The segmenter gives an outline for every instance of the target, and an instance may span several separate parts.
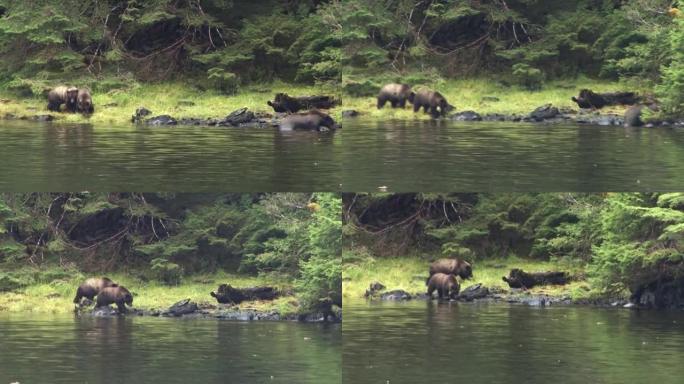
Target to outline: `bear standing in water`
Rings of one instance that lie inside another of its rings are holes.
[[[76,304],[80,303],[82,298],[85,297],[92,301],[103,289],[110,287],[118,287],[113,281],[106,277],[102,278],[90,278],[88,279],[78,287],[76,295],[73,302]]]
[[[427,283],[428,287],[427,294],[432,298],[433,291],[437,290],[439,298],[456,298],[458,295],[460,290],[460,286],[453,274],[436,273],[430,277]]]
[[[453,106],[449,104],[445,97],[438,92],[432,91],[420,91],[415,94],[412,101],[414,112],[418,112],[422,106],[425,113],[430,113],[433,118],[436,118],[441,116],[445,116],[447,112],[453,110]]]
[[[132,307],[133,299],[132,295],[125,287],[117,286],[113,287],[104,288],[97,296],[96,308],[98,308],[109,305],[115,303],[117,306],[119,313],[126,313],[127,311],[125,304]]]
[[[77,100],[79,91],[76,87],[58,86],[48,92],[48,105],[47,107],[49,111],[60,112],[60,108],[62,104],[65,104],[65,110],[72,113],[77,111]]]
[[[377,108],[380,109],[389,101],[393,109],[399,107],[404,108],[406,104],[406,101],[412,102],[415,95],[411,90],[410,86],[406,84],[399,84],[391,83],[393,84],[388,84],[382,87],[377,98]]]
[[[463,260],[455,258],[451,259],[441,259],[437,260],[430,264],[429,271],[430,277],[437,273],[440,273],[457,275],[463,279],[468,279],[473,277],[471,264]]]
[[[295,114],[289,115],[282,119],[280,126],[281,129],[287,131],[300,129],[309,130],[315,130],[320,131],[322,126],[332,130],[333,130],[339,127],[333,119],[328,115],[317,110],[312,110],[307,113],[301,114]]]
[[[90,114],[94,113],[94,108],[90,91],[87,89],[79,89],[77,93],[77,108],[79,112],[86,114]]]

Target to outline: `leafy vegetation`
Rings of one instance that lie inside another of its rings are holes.
[[[212,282],[212,290],[220,283],[233,283],[233,275],[239,281],[253,276],[263,280],[284,282],[286,288],[295,290],[300,310],[315,310],[325,304],[335,303],[341,305],[340,247],[341,241],[340,197],[331,193],[301,194],[292,193],[272,194],[219,194],[75,193],[35,193],[31,194],[4,194],[0,198],[0,290],[14,291],[37,285],[69,280],[70,290],[74,289],[74,275],[81,279],[86,275],[113,274],[142,285],[147,281],[181,290],[200,276],[230,274],[232,280]],[[43,270],[62,272],[57,275],[44,274]],[[202,293],[208,297],[208,289]]]
[[[414,255],[422,270],[413,273],[424,274],[427,261],[446,256],[454,256],[473,261],[476,269],[492,265],[492,261],[499,260],[508,265],[519,267],[528,263],[550,263],[571,270],[585,268],[593,292],[608,295],[621,295],[655,281],[679,279],[684,276],[684,254],[681,250],[684,237],[684,193],[616,193],[594,194],[558,193],[536,194],[476,194],[454,193],[450,194],[352,194],[344,196],[345,273],[360,266],[362,270],[376,262]],[[405,277],[410,284],[410,271]]]

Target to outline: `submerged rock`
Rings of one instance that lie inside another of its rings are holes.
[[[178,124],[177,120],[172,117],[169,115],[161,115],[145,120],[145,124],[148,125],[156,126],[167,125],[176,125]]]
[[[473,285],[466,288],[459,294],[458,298],[462,300],[468,301],[472,301],[476,299],[486,298],[490,293],[488,288],[484,286],[480,283],[477,284]]]
[[[174,304],[167,310],[162,313],[162,315],[167,316],[172,316],[177,317],[193,313],[198,311],[198,305],[194,302],[190,301],[190,299],[186,299],[178,302]]]
[[[552,104],[547,104],[537,108],[529,114],[529,118],[536,121],[541,121],[558,117],[560,114],[558,108],[552,106]]]
[[[450,116],[450,119],[454,121],[483,121],[482,116],[474,111],[464,111],[457,113]]]
[[[391,301],[399,301],[410,300],[412,297],[409,293],[403,290],[393,290],[388,292],[387,292],[380,295],[379,298],[380,300]]]

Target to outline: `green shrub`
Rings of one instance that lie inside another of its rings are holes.
[[[541,89],[544,77],[543,73],[542,71],[527,64],[523,63],[517,63],[512,66],[512,74],[514,78],[518,85],[522,86],[529,90],[537,90]]]
[[[183,273],[183,268],[179,265],[162,258],[155,258],[150,263],[152,272],[155,279],[160,281],[168,285],[180,285]]]

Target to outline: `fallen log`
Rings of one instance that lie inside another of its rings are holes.
[[[580,108],[586,108],[599,109],[609,105],[633,105],[638,103],[642,100],[633,92],[598,93],[596,93],[588,89],[582,89],[579,93],[578,97],[574,97],[570,98],[579,105]]]
[[[538,285],[562,285],[567,284],[570,278],[566,272],[550,272],[528,273],[516,268],[511,270],[508,277],[503,276],[503,280],[508,284],[510,288],[531,288]]]
[[[340,104],[340,100],[330,96],[312,96],[292,97],[284,93],[277,93],[273,101],[268,101],[267,104],[273,108],[275,112],[281,112],[294,113],[301,110],[322,109],[330,109]]]
[[[258,300],[274,300],[280,295],[276,288],[267,286],[263,287],[239,288],[235,288],[227,284],[221,284],[218,288],[216,292],[210,292],[210,295],[215,298],[219,303],[228,304],[238,304],[243,301]]]

